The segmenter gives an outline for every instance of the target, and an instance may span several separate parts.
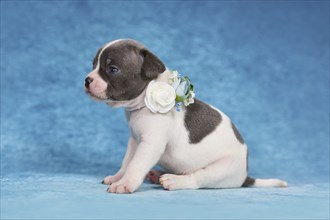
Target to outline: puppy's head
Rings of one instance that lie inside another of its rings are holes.
[[[165,67],[158,57],[157,57],[148,50],[141,44],[136,41],[127,39],[111,41],[110,43],[99,49],[93,61],[93,69],[87,76],[85,80],[85,92],[95,99],[101,101],[127,101],[136,98],[144,89],[150,81],[158,77],[159,74],[165,71]]]

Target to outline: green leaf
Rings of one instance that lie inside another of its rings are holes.
[[[184,98],[177,95],[175,101],[178,102],[183,102]]]
[[[190,84],[190,91],[194,91],[194,85],[192,84]]]

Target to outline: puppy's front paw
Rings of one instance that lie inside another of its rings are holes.
[[[108,176],[103,179],[101,183],[106,185],[110,185],[118,181],[122,178],[122,175],[121,174],[117,174],[113,176]]]
[[[131,181],[124,180],[120,180],[120,181],[114,183],[110,185],[108,189],[107,188],[107,192],[112,193],[125,194],[129,193],[133,193],[139,186],[140,185]]]

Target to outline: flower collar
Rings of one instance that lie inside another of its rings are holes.
[[[169,70],[168,82],[159,82],[154,80],[149,83],[146,91],[145,102],[146,106],[154,113],[166,113],[170,111],[174,106],[179,113],[182,105],[187,106],[194,103],[194,99],[195,95],[194,91],[194,87],[190,80],[187,76],[181,77],[178,71],[173,71]]]

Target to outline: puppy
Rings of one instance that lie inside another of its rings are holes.
[[[87,76],[85,80],[85,92],[96,100],[104,102],[113,107],[124,107],[131,134],[127,146],[127,150],[120,169],[115,175],[106,177],[102,183],[109,185],[108,192],[115,193],[131,193],[137,190],[147,176],[151,181],[161,184],[164,189],[171,190],[207,188],[232,188],[244,186],[286,187],[288,183],[275,179],[253,179],[248,176],[248,152],[247,147],[237,129],[228,117],[221,111],[197,99],[187,105],[182,105],[178,111],[173,107],[164,112],[156,111],[148,105],[148,90],[151,83],[157,83],[166,89],[160,91],[160,96],[174,93],[170,89],[166,92],[172,72],[166,68],[161,60],[137,41],[128,39],[119,39],[111,42],[99,49],[93,61],[93,69]],[[151,170],[155,165],[159,165],[164,171],[157,171]]]

